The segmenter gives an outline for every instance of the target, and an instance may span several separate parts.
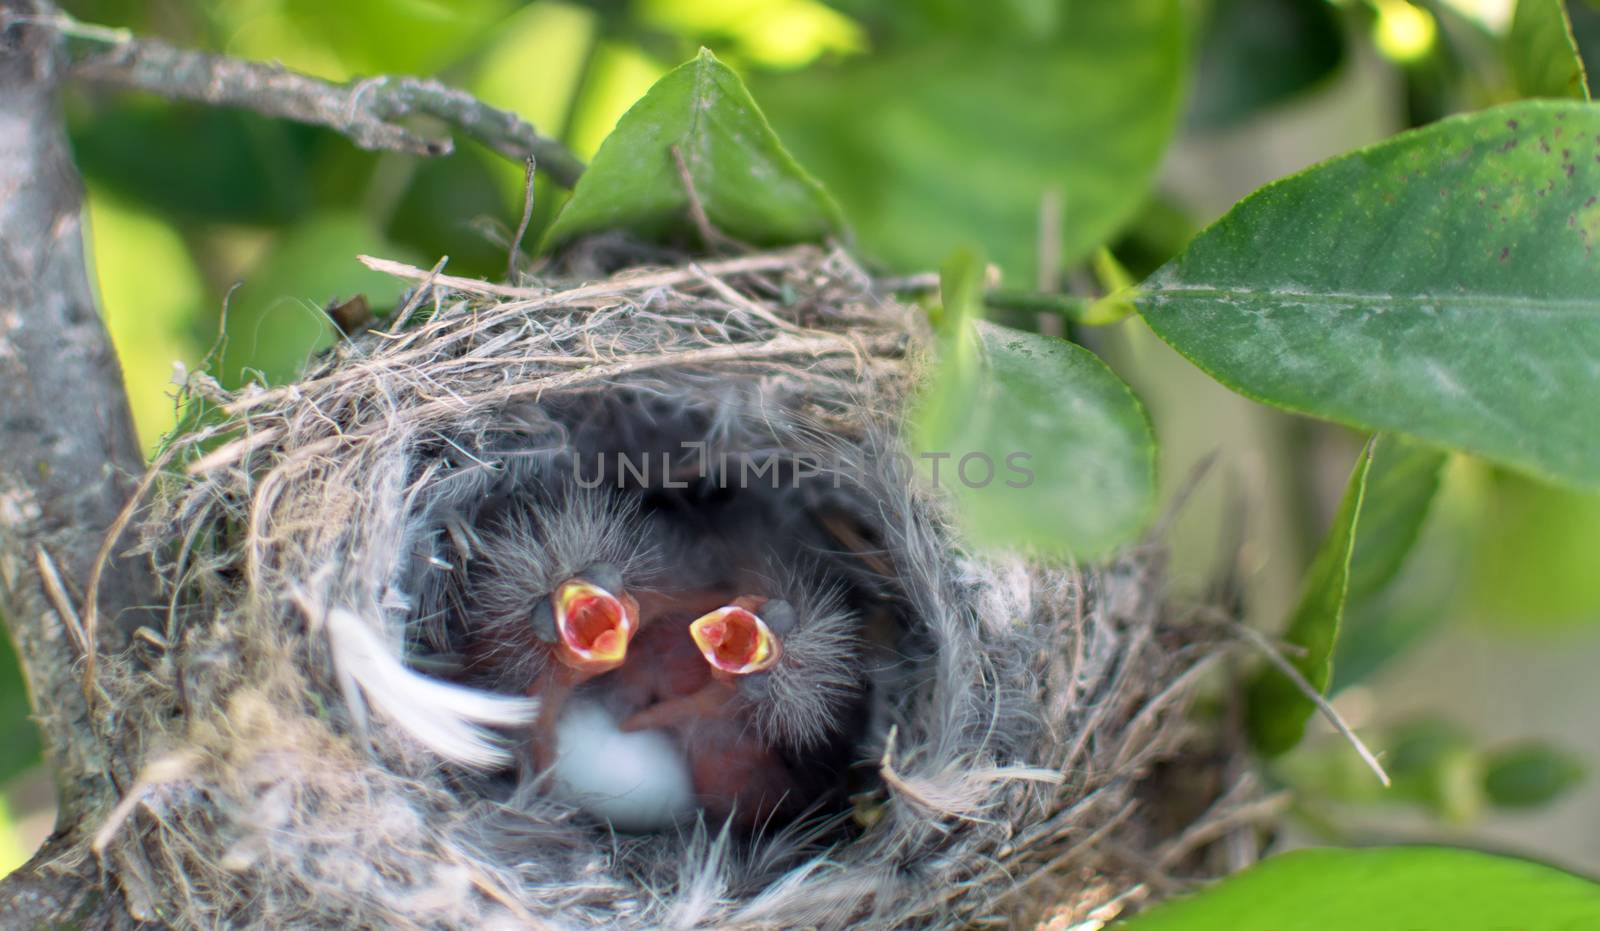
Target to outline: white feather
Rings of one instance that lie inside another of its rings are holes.
[[[438,755],[463,765],[486,768],[508,765],[512,758],[502,739],[484,726],[514,727],[532,722],[537,712],[536,700],[509,696],[435,680],[407,668],[395,651],[355,612],[337,608],[329,610],[326,622],[335,665],[354,719],[359,725],[366,719],[362,699]],[[359,696],[349,683],[359,686]]]
[[[687,761],[668,735],[660,731],[622,732],[607,711],[592,703],[577,701],[568,705],[556,726],[557,757],[552,769],[551,794],[580,806],[623,832],[643,832],[667,829],[694,814],[692,785]]]

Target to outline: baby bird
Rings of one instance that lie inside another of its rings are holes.
[[[698,609],[711,599],[725,602],[700,612],[652,617],[627,664],[592,683],[623,716],[618,729],[625,734],[663,730],[676,736],[687,760],[696,803],[714,820],[733,820],[736,826],[750,831],[778,816],[797,815],[808,803],[809,757],[854,728],[847,715],[853,699],[860,698],[856,621],[830,587],[826,575],[813,568],[779,570],[775,562],[744,549],[744,559],[761,567],[722,562],[724,584],[700,590]],[[752,593],[726,598],[721,593],[739,588]]]
[[[519,691],[540,699],[540,709],[529,743],[536,766],[549,765],[555,724],[569,695],[578,685],[621,666],[642,623],[640,605],[629,589],[648,576],[656,556],[650,537],[630,500],[599,490],[585,490],[572,483],[560,483],[537,494],[507,500],[479,532],[481,542],[469,569],[468,592],[475,616],[466,672],[473,678],[488,679],[503,691]]]

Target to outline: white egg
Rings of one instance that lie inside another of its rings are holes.
[[[668,829],[693,814],[695,808],[688,762],[670,737],[662,731],[621,732],[615,719],[599,705],[581,700],[569,703],[555,727],[557,756],[551,772],[551,795],[574,803],[624,832],[644,832]]]

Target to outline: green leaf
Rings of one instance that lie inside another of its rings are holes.
[[[1306,849],[1278,855],[1186,899],[1174,901],[1112,927],[1116,931],[1445,931],[1582,931],[1600,926],[1600,884],[1535,862],[1453,848],[1416,846],[1361,849]]]
[[[1286,641],[1303,649],[1304,654],[1288,658],[1314,688],[1324,693],[1332,677],[1332,661],[1351,576],[1352,555],[1374,452],[1375,442],[1363,451],[1352,474],[1338,512],[1307,573],[1300,599],[1283,637]],[[1247,700],[1249,728],[1256,746],[1267,755],[1282,754],[1298,743],[1315,706],[1278,668],[1265,667],[1249,689]]]
[[[39,762],[42,750],[39,730],[32,718],[25,681],[4,624],[0,622],[0,747],[6,747],[5,753],[0,753],[0,783]]]
[[[959,337],[968,337],[971,326],[982,318],[986,266],[981,254],[973,249],[967,248],[958,251],[945,261],[941,269],[940,283],[941,311],[938,324],[942,329]]]
[[[1600,275],[1600,110],[1576,102],[1528,101],[1454,118],[1393,138],[1268,186],[1245,199],[1145,283],[1139,307],[1154,330],[1197,365],[1233,389],[1266,403],[1355,426],[1399,432],[1472,452],[1533,474],[1575,485],[1600,488]]]
[[[1543,744],[1531,743],[1498,752],[1490,758],[1484,784],[1487,796],[1494,805],[1504,808],[1530,808],[1544,806],[1557,799],[1582,782],[1588,772],[1585,765],[1570,753]]]
[[[1491,478],[1489,505],[1472,559],[1474,572],[1468,586],[1475,615],[1485,621],[1518,632],[1583,629],[1600,619],[1600,572],[1596,572],[1596,554],[1600,552],[1600,495],[1557,488],[1512,474],[1499,472]]]
[[[1440,472],[1448,456],[1439,449],[1391,435],[1381,434],[1375,438],[1372,459],[1360,521],[1360,530],[1351,560],[1348,599],[1353,603],[1377,594],[1395,577],[1415,544],[1439,483]]]
[[[918,406],[912,442],[936,486],[953,492],[971,539],[981,546],[1026,548],[1049,555],[1099,556],[1134,537],[1148,519],[1155,497],[1155,446],[1148,419],[1134,394],[1093,353],[1065,341],[980,322],[964,333],[952,333],[935,379]],[[949,291],[964,303],[972,299],[964,285],[951,283]],[[971,311],[957,310],[958,320]]]
[[[1372,513],[1385,501],[1411,501],[1414,508],[1427,507],[1414,543],[1398,574],[1378,588],[1349,598],[1336,652],[1330,695],[1362,682],[1409,650],[1445,621],[1460,614],[1460,606],[1471,585],[1470,562],[1483,519],[1483,497],[1479,482],[1473,480],[1474,471],[1486,468],[1444,457],[1434,464],[1438,451],[1385,433],[1390,446],[1380,452],[1371,474],[1366,512],[1357,546],[1358,561],[1370,534],[1378,535],[1385,518]],[[1352,591],[1371,588],[1352,579]]]
[[[1513,19],[1505,40],[1505,54],[1517,92],[1522,96],[1531,98],[1540,97],[1590,99],[1585,70],[1563,0],[1517,0]]]
[[[1447,455],[1438,449],[1387,433],[1378,435],[1351,566],[1348,594],[1328,692],[1335,693],[1365,678],[1410,645],[1443,615],[1457,582],[1455,570],[1463,559],[1460,540],[1440,540],[1437,532],[1431,536],[1432,550],[1424,544],[1420,567],[1407,563],[1431,511]]]
[[[1469,824],[1480,815],[1486,800],[1483,785],[1485,766],[1484,758],[1473,736],[1455,724],[1444,719],[1432,718],[1413,721],[1398,727],[1383,747],[1385,766],[1393,781],[1390,801],[1406,800],[1423,804],[1447,824]]]
[[[245,224],[283,224],[303,216],[314,204],[313,168],[323,131],[241,111],[139,100],[118,100],[103,105],[71,122],[74,157],[90,183],[114,191],[119,197],[176,217]]]
[[[282,0],[286,34],[327,43],[352,70],[365,74],[386,73],[431,74],[453,63],[479,42],[514,8],[510,0],[452,0],[446,4],[432,0],[343,0],[334,4],[318,0]]]
[[[837,206],[817,182],[802,170],[781,144],[739,78],[707,50],[662,77],[623,117],[601,146],[545,238],[548,247],[589,232],[623,228],[657,237],[687,227],[690,205],[689,196],[671,150],[677,148],[709,221],[718,231],[749,242],[768,245],[819,240],[844,228]]]
[[[1035,286],[1040,202],[1052,188],[1062,197],[1061,259],[1069,262],[1090,253],[1136,212],[1176,121],[1184,66],[1184,18],[1177,0],[1128,0],[1039,5],[1050,15],[1036,19],[1019,15],[1014,28],[1004,28],[994,5],[940,4],[965,17],[963,28],[893,34],[871,54],[800,72],[755,77],[755,90],[782,137],[842,202],[868,255],[905,271],[931,267],[960,243],[976,238],[1016,286]]]

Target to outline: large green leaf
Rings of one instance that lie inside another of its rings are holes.
[[[890,37],[869,55],[806,71],[753,78],[757,95],[784,139],[842,202],[868,254],[903,270],[932,267],[959,244],[976,238],[1018,286],[1034,285],[1041,200],[1054,188],[1063,201],[1062,258],[1069,261],[1090,253],[1136,211],[1177,117],[1184,53],[1183,17],[1176,0],[1126,0],[1116,3],[1030,4],[1048,15],[1009,19],[993,5],[941,4],[991,22],[955,30],[930,30]]]
[[[1367,428],[1385,429],[1468,450],[1536,475],[1580,486],[1600,487],[1600,274],[1600,110],[1577,102],[1528,101],[1446,120],[1315,167],[1250,195],[1145,283],[1139,307],[1154,330],[1201,368],[1243,394],[1284,408]]]
[[[982,262],[965,252],[945,266],[943,327],[946,332],[938,373],[917,408],[913,442],[937,485],[954,493],[970,536],[980,545],[1024,548],[1050,555],[1098,556],[1131,539],[1148,519],[1155,496],[1155,445],[1145,412],[1130,390],[1090,351],[1061,340],[976,321],[981,301]]]
[[[654,236],[687,226],[690,197],[671,150],[676,146],[709,220],[720,232],[755,243],[772,244],[818,240],[843,228],[842,218],[830,197],[789,155],[736,75],[706,50],[664,76],[623,117],[601,146],[545,239],[550,246],[584,233],[623,227]]]
[[[1304,650],[1290,660],[1313,688],[1325,693],[1332,676],[1332,662],[1351,579],[1352,561],[1376,442],[1364,449],[1352,473],[1332,526],[1317,552],[1303,584],[1301,596],[1283,636],[1286,641]],[[1254,743],[1268,756],[1284,753],[1298,743],[1315,706],[1276,666],[1265,666],[1247,694],[1248,724]]]
[[[1590,99],[1585,70],[1563,0],[1517,0],[1514,16],[1505,41],[1505,53],[1517,92],[1524,97],[1541,97]]]
[[[1114,931],[1535,931],[1587,931],[1600,926],[1600,885],[1538,863],[1459,849],[1420,846],[1392,848],[1299,850],[1277,856],[1186,899],[1175,901],[1114,926]]]

